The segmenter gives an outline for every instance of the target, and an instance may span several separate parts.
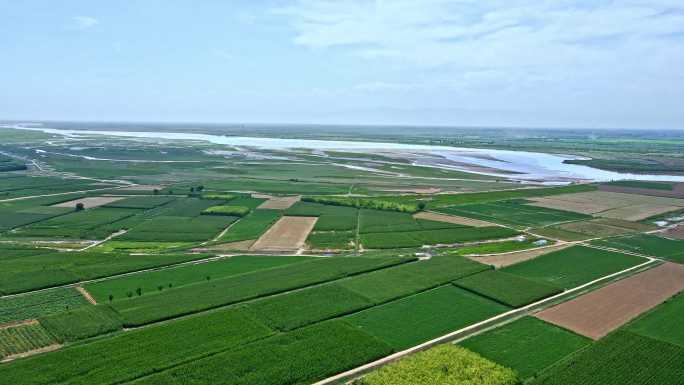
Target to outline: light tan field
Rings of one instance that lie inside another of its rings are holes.
[[[59,203],[52,206],[55,207],[75,207],[79,203],[83,203],[85,209],[87,209],[102,206],[114,202],[127,198],[128,197],[110,196],[103,196],[99,197],[88,197],[65,202]]]
[[[562,244],[545,247],[542,247],[534,249],[505,253],[494,255],[479,257],[467,257],[470,259],[485,264],[493,266],[496,268],[501,268],[536,258],[543,255],[569,247],[569,244]]]
[[[251,246],[250,250],[255,251],[295,251],[303,247],[306,239],[314,227],[318,217],[283,216]]]
[[[252,194],[252,198],[268,199],[256,208],[261,209],[270,209],[283,210],[289,208],[301,199],[301,196],[289,196],[283,197],[273,196],[261,194]]]
[[[684,240],[684,225],[679,225],[677,226],[664,232],[664,236],[668,238],[683,240]]]
[[[531,205],[549,208],[571,211],[603,217],[635,221],[671,211],[677,210],[684,207],[684,200],[672,198],[631,194],[603,191],[594,191],[581,193],[565,194],[551,197],[531,198],[533,202]]]
[[[681,210],[682,206],[669,206],[647,204],[632,206],[610,210],[597,214],[602,217],[620,219],[631,221],[638,221],[657,215],[673,211]]]
[[[429,220],[462,225],[468,226],[479,227],[496,226],[496,224],[480,220],[457,216],[441,214],[430,212],[420,212],[413,215],[414,218],[418,219]]]
[[[565,328],[594,339],[598,339],[618,328],[642,313],[658,305],[684,289],[684,265],[672,263],[665,263],[654,268],[614,283],[566,302],[542,311],[536,314],[538,318]]]

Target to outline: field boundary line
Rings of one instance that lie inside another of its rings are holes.
[[[72,191],[60,193],[46,194],[36,195],[21,197],[0,200],[0,203],[36,198],[45,197],[64,195],[83,193],[94,192],[99,191],[114,190],[127,188],[136,186],[136,184],[132,185],[118,186],[102,188],[86,190]]]
[[[82,252],[94,247],[98,246],[114,238],[124,234],[128,232],[128,230],[124,229],[123,229],[119,231],[111,234],[104,239],[95,242],[81,249],[77,250],[78,252]]]
[[[467,337],[480,331],[486,328],[492,327],[499,321],[506,321],[512,318],[525,315],[545,305],[551,304],[562,297],[574,294],[594,285],[645,267],[654,263],[657,259],[647,257],[648,261],[631,267],[599,278],[555,295],[517,309],[512,310],[457,330],[423,343],[402,351],[393,354],[369,363],[314,383],[311,385],[328,385],[335,384],[344,380],[348,380],[405,357],[411,354],[419,352],[440,344]]]

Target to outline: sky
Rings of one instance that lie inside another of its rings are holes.
[[[385,124],[471,126],[684,129],[684,0],[432,0],[324,1],[128,0],[108,1],[64,0],[0,0],[0,119],[33,120],[140,121],[255,123]]]

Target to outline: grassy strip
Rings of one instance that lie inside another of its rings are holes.
[[[381,198],[367,198],[330,196],[307,196],[302,198],[302,201],[331,205],[353,207],[363,209],[369,209],[389,211],[395,211],[407,213],[415,213],[425,208],[424,203],[403,203],[388,201]]]
[[[511,307],[520,307],[540,300],[547,297],[560,293],[562,289],[554,285],[544,282],[536,281],[518,276],[499,271],[486,271],[460,279],[454,282],[458,286],[484,296]]]
[[[206,209],[200,214],[204,215],[227,216],[243,217],[250,213],[251,210],[247,207],[239,206],[221,205],[219,206],[213,206]]]
[[[476,335],[458,344],[476,353],[501,365],[514,369],[523,380],[531,377],[567,356],[589,345],[591,340],[533,317],[525,317],[482,334]]]

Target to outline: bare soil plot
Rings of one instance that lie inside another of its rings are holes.
[[[604,217],[626,220],[640,220],[655,215],[684,208],[684,200],[665,197],[640,195],[603,191],[588,192],[560,195],[551,197],[531,198],[533,202],[531,205],[577,212],[587,214],[593,214]]]
[[[545,254],[553,252],[569,247],[571,244],[562,244],[558,245],[555,245],[533,249],[500,254],[480,257],[467,257],[473,260],[485,264],[493,266],[498,269],[532,259],[536,258]]]
[[[65,202],[59,203],[52,206],[53,207],[67,207],[71,208],[76,206],[77,204],[82,203],[86,209],[102,206],[107,204],[121,200],[127,198],[122,196],[101,196],[99,197],[88,197]]]
[[[292,251],[297,250],[303,247],[306,239],[318,220],[318,217],[283,216],[253,244],[250,250],[261,251]]]
[[[287,196],[283,197],[273,196],[261,194],[252,194],[252,198],[268,199],[256,208],[261,209],[270,209],[283,210],[289,208],[301,199],[301,196]]]
[[[663,233],[664,236],[668,238],[678,239],[680,240],[684,240],[684,225],[680,224],[673,228],[669,229]]]
[[[611,284],[594,291],[535,314],[538,318],[594,339],[599,339],[644,312],[658,305],[684,289],[684,265],[672,263],[665,263],[654,268]]]
[[[599,190],[602,191],[624,193],[645,195],[652,196],[666,197],[677,198],[684,198],[684,183],[675,183],[673,190],[666,190],[650,189],[630,187],[619,186],[609,185],[599,185]]]
[[[413,215],[414,218],[419,219],[435,221],[468,226],[477,227],[481,227],[496,226],[496,224],[476,219],[473,219],[460,216],[449,215],[430,212],[420,212]]]

